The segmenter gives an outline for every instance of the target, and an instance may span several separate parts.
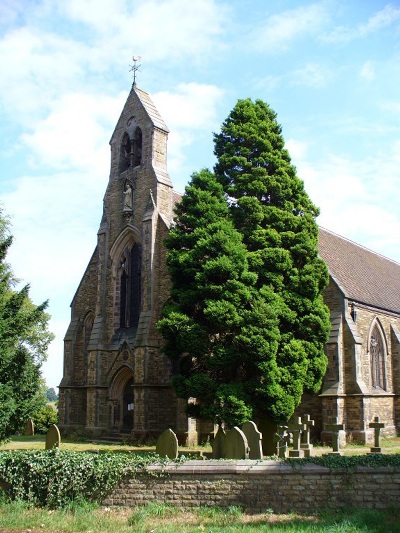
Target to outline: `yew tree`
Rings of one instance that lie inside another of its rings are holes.
[[[304,391],[318,392],[328,363],[323,349],[330,331],[329,312],[322,299],[322,292],[328,281],[327,266],[318,256],[318,227],[316,221],[319,212],[305,191],[303,182],[297,175],[295,166],[291,162],[275,112],[263,101],[239,100],[223,124],[220,133],[214,135],[216,162],[214,170],[218,181],[229,199],[230,211],[235,228],[241,234],[248,253],[247,258],[250,271],[257,275],[256,288],[261,291],[268,288],[274,293],[278,309],[278,345],[276,353],[268,355],[275,370],[266,369],[264,376],[259,376],[259,387],[255,389],[253,399],[262,415],[274,421],[287,420],[301,400]]]
[[[254,416],[254,395],[258,387],[269,387],[268,383],[261,384],[262,378],[276,371],[274,358],[268,355],[276,353],[279,338],[276,299],[272,289],[267,285],[257,288],[257,273],[249,271],[247,257],[248,253],[240,233],[234,228],[222,187],[211,172],[204,170],[193,176],[176,211],[176,223],[166,241],[168,251],[167,262],[172,284],[171,297],[164,307],[163,318],[157,323],[165,339],[164,351],[174,362],[175,377],[172,382],[179,397],[187,399],[196,398],[195,403],[188,403],[188,415],[230,425],[240,424]]]
[[[22,429],[27,420],[32,417],[46,402],[43,390],[43,382],[40,371],[42,363],[46,358],[48,346],[54,336],[47,329],[49,317],[45,311],[48,302],[38,306],[33,304],[29,297],[29,288],[28,284],[20,290],[16,290],[16,282],[11,269],[5,259],[9,248],[12,243],[12,237],[9,233],[9,225],[7,219],[0,213],[0,407],[0,441]]]

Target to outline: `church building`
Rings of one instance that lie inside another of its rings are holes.
[[[167,169],[167,148],[168,128],[148,95],[133,85],[111,139],[111,168],[95,249],[71,304],[71,321],[64,340],[64,369],[60,389],[59,412],[60,428],[64,433],[82,430],[93,436],[120,436],[125,434],[141,440],[157,436],[167,428],[173,429],[182,441],[194,442],[209,433],[212,425],[186,418],[184,400],[177,399],[170,384],[172,375],[171,361],[162,353],[163,340],[156,328],[163,304],[169,295],[169,279],[163,242],[173,221],[173,208],[181,196],[174,191]],[[330,363],[320,394],[303,398],[298,414],[309,413],[315,421],[316,436],[323,439],[325,426],[333,416],[345,425],[346,434],[363,441],[369,440],[372,434],[367,425],[378,415],[385,424],[386,433],[393,434],[400,428],[400,265],[329,231],[320,228],[319,251],[328,266],[331,280],[323,295],[331,313],[331,334],[325,350]]]

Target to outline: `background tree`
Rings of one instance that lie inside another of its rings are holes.
[[[49,402],[55,402],[57,399],[58,401],[58,396],[54,388],[48,388],[45,393],[46,397]]]
[[[247,257],[250,271],[257,274],[256,286],[260,291],[268,288],[273,291],[277,303],[279,324],[278,347],[275,354],[271,354],[270,367],[265,369],[265,379],[269,385],[260,387],[254,399],[260,413],[274,421],[287,420],[300,402],[303,391],[318,392],[326,369],[327,361],[324,351],[330,328],[328,308],[324,305],[321,294],[328,281],[327,265],[317,256],[318,228],[315,220],[319,212],[305,192],[303,182],[298,178],[281,134],[281,127],[277,122],[275,112],[263,101],[239,100],[223,124],[220,133],[214,135],[216,161],[215,172],[217,179],[230,199],[230,210],[235,227],[241,234],[248,253]]]
[[[157,324],[166,341],[165,352],[175,363],[176,374],[173,383],[178,396],[187,399],[196,397],[196,404],[188,404],[188,414],[197,418],[205,418],[219,423],[223,421],[230,425],[239,424],[253,417],[253,395],[259,387],[270,385],[260,382],[260,376],[269,375],[277,348],[278,333],[274,293],[268,286],[256,290],[257,274],[249,271],[247,261],[247,251],[240,234],[234,229],[221,185],[217,183],[213,174],[205,170],[193,175],[180,204],[176,207],[176,225],[172,228],[166,243],[168,250],[167,262],[172,282],[171,298],[164,307],[162,320]]]
[[[36,307],[29,298],[29,285],[25,286],[19,291],[15,289],[16,281],[9,266],[5,260],[7,252],[12,242],[8,220],[0,213],[0,406],[0,440],[20,430],[28,419],[46,403],[40,371],[41,365],[46,358],[47,348],[54,336],[46,330],[49,318],[45,311],[48,302]]]

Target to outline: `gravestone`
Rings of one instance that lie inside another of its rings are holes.
[[[301,422],[301,417],[295,417],[294,422],[289,423],[288,430],[293,436],[293,449],[289,451],[289,457],[294,458],[298,458],[302,456],[302,451],[300,448],[300,441],[301,433],[305,430],[306,426]]]
[[[305,426],[305,428],[301,435],[301,442],[300,446],[303,451],[305,457],[310,457],[311,453],[312,445],[310,442],[310,435],[311,429],[314,425],[314,420],[312,420],[309,414],[304,414],[302,417],[302,422]]]
[[[162,457],[167,457],[174,460],[178,457],[178,442],[177,438],[175,434],[171,429],[166,429],[160,436],[157,441],[156,446],[156,453]]]
[[[211,444],[212,448],[212,458],[216,459],[220,459],[225,458],[225,440],[226,436],[225,432],[221,426],[218,426],[218,429],[214,439]]]
[[[263,459],[262,440],[262,434],[258,430],[256,424],[252,421],[246,421],[242,426],[242,431],[244,434],[246,436],[249,448],[249,459]]]
[[[25,435],[29,436],[33,436],[34,434],[34,423],[32,419],[31,419],[27,421],[25,428]]]
[[[239,428],[235,426],[235,427],[226,433],[225,440],[225,459],[247,459],[249,454],[248,445],[247,439],[245,435]]]
[[[278,426],[277,431],[274,437],[274,440],[276,444],[276,453],[279,458],[286,458],[288,445],[290,441],[290,436],[288,432],[288,426]]]
[[[374,429],[374,447],[370,447],[370,453],[382,453],[382,449],[380,445],[380,430],[384,428],[385,424],[380,422],[379,420],[379,416],[374,417],[374,422],[369,423],[369,427]]]
[[[332,436],[332,445],[333,451],[328,454],[329,455],[341,455],[340,448],[340,443],[339,432],[344,429],[344,424],[339,424],[338,421],[338,417],[335,417],[331,419],[331,423],[325,426],[326,430],[331,432]]]
[[[49,427],[49,428],[46,435],[45,448],[47,450],[60,447],[61,439],[60,433],[58,427],[54,424]]]
[[[276,451],[276,444],[274,439],[278,428],[278,424],[269,420],[263,419],[257,420],[257,426],[259,430],[262,434],[263,439],[262,437],[263,456],[270,456],[275,455]]]

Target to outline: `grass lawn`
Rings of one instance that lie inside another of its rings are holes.
[[[31,508],[20,502],[8,504],[0,504],[0,532],[26,533],[28,530],[32,533],[46,532],[50,533],[76,533],[80,532],[103,533],[192,533],[196,532],[213,533],[257,533],[261,532],[286,533],[306,532],[315,533],[400,533],[400,516],[396,509],[390,512],[362,510],[351,510],[341,513],[322,513],[315,515],[276,515],[269,509],[264,514],[250,515],[243,513],[237,506],[226,509],[216,508],[199,508],[192,510],[184,510],[167,505],[151,504],[146,507],[132,509],[98,508],[91,506],[84,506],[58,511]]]

